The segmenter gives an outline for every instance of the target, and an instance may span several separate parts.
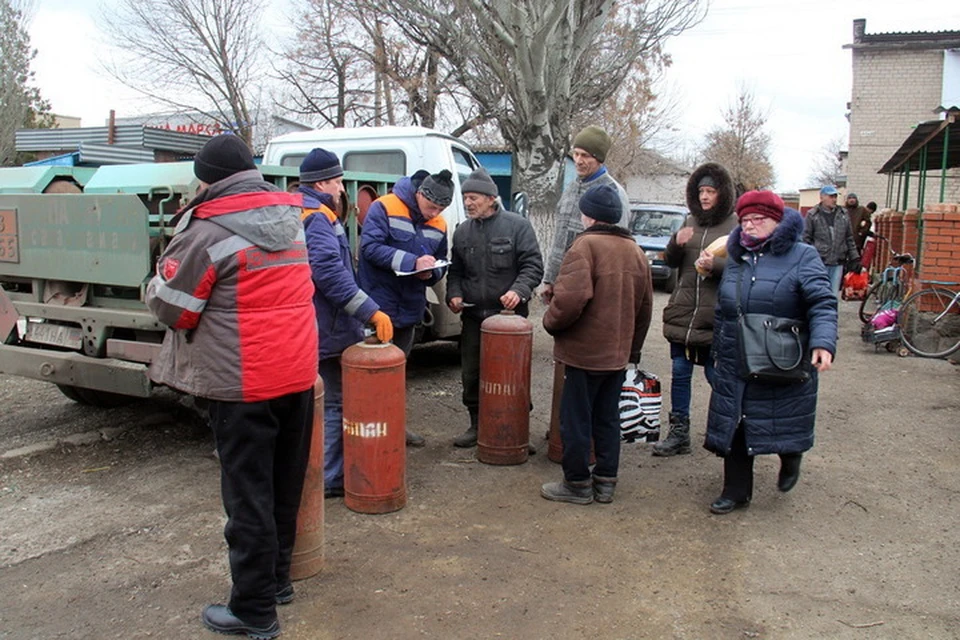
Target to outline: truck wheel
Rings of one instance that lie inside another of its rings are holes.
[[[663,288],[664,292],[668,293],[672,293],[675,289],[677,285],[678,279],[678,269],[671,269],[671,274],[664,282]]]
[[[120,406],[134,401],[135,397],[98,390],[68,385],[57,385],[61,392],[70,399],[80,404],[103,408],[111,408]]]
[[[85,405],[89,404],[86,399],[81,396],[79,392],[79,388],[74,386],[57,384],[57,387],[65,397],[77,403]]]

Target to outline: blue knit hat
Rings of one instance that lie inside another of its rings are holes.
[[[615,187],[609,184],[604,184],[591,187],[585,192],[579,201],[579,208],[582,214],[599,222],[617,224],[622,218],[622,204],[619,193]]]
[[[300,164],[300,182],[305,183],[312,183],[319,182],[335,178],[343,175],[343,170],[339,160],[336,154],[321,148],[313,148]]]

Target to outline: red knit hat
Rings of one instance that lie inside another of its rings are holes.
[[[736,212],[738,220],[742,220],[743,217],[750,214],[759,214],[772,219],[778,222],[782,220],[784,213],[784,204],[781,198],[771,191],[762,191],[758,190],[744,193],[738,200],[736,204]]]

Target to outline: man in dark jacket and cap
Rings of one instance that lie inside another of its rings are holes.
[[[340,356],[345,349],[363,339],[363,325],[369,323],[375,327],[378,338],[383,342],[389,342],[394,334],[390,318],[380,310],[376,302],[359,287],[345,230],[335,210],[336,202],[343,193],[343,169],[336,154],[321,148],[314,148],[301,163],[299,192],[303,197],[303,219],[310,265],[315,289],[313,298],[319,332],[319,371],[324,383],[324,497],[344,496],[343,479],[343,406],[341,365]]]
[[[854,235],[854,239],[858,253],[862,253],[864,244],[868,236],[870,229],[872,212],[866,207],[860,205],[858,197],[855,193],[851,192],[846,195],[845,202],[845,209],[849,219],[851,228]]]
[[[446,260],[448,249],[446,221],[441,214],[452,202],[454,191],[451,173],[446,169],[432,175],[423,169],[411,176],[402,178],[395,184],[390,193],[375,200],[367,211],[361,236],[359,264],[360,285],[392,320],[394,328],[394,342],[408,357],[414,343],[416,327],[423,319],[426,308],[426,288],[439,282],[446,273],[446,266],[436,266],[439,260]],[[407,430],[407,444],[422,447],[425,443],[422,436]]]
[[[837,206],[838,190],[832,185],[825,185],[820,190],[820,203],[808,211],[805,220],[802,241],[816,248],[827,270],[833,292],[839,293],[844,266],[859,259],[859,255],[848,215],[841,207]]]
[[[692,173],[686,187],[686,199],[690,214],[683,225],[670,239],[665,250],[665,263],[678,270],[677,286],[663,312],[663,332],[670,345],[672,367],[669,421],[670,431],[668,437],[655,445],[652,450],[653,456],[670,456],[690,453],[690,412],[694,366],[702,366],[708,383],[714,371],[710,351],[713,338],[713,324],[717,290],[726,262],[725,257],[711,254],[705,251],[712,243],[727,236],[737,224],[734,208],[736,200],[733,182],[728,172],[718,163],[705,163]]]
[[[563,444],[563,481],[543,484],[540,493],[545,499],[580,504],[612,502],[618,474],[620,447],[619,401],[627,363],[638,363],[651,318],[653,301],[651,272],[646,258],[629,232],[618,226],[623,210],[618,191],[611,184],[589,188],[578,203],[584,229],[566,253],[559,271],[551,302],[543,317],[543,326],[555,339],[554,358],[565,365],[565,380],[562,394],[560,427]],[[595,451],[596,463],[591,473],[590,464],[591,442]]]
[[[503,208],[499,200],[497,187],[486,170],[481,168],[472,173],[461,185],[465,208],[469,220],[458,226],[453,237],[452,258],[447,281],[447,304],[454,313],[462,313],[462,328],[460,345],[464,404],[468,410],[471,426],[453,442],[456,447],[474,447],[477,443],[480,371],[480,328],[482,321],[506,308],[526,317],[528,313],[528,301],[543,276],[542,259],[534,230],[528,220]]]
[[[247,145],[235,135],[224,134],[211,139],[197,154],[193,168],[202,188],[178,215],[174,235],[158,262],[157,275],[148,283],[145,304],[169,329],[149,373],[153,381],[208,400],[210,417],[220,461],[222,499],[228,517],[225,529],[233,585],[228,605],[210,605],[203,610],[202,623],[216,632],[269,639],[281,634],[275,605],[293,600],[290,570],[298,511],[311,438],[315,379],[317,375],[317,329],[312,301],[313,289],[300,215],[300,196],[281,191],[260,176]]]

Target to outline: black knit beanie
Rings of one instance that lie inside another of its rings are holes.
[[[590,187],[583,195],[579,201],[579,208],[582,214],[599,222],[614,224],[618,224],[622,216],[622,204],[619,193],[614,186],[607,184]]]
[[[452,175],[449,170],[443,169],[439,173],[429,175],[424,178],[419,188],[419,192],[423,194],[426,198],[435,204],[444,207],[448,207],[451,203],[453,198],[454,186],[452,180]]]
[[[242,171],[257,169],[250,150],[242,139],[232,134],[222,134],[213,137],[205,144],[195,156],[194,165],[194,173],[198,179],[208,184],[212,184]]]
[[[309,184],[329,180],[343,175],[343,169],[336,154],[321,148],[314,148],[303,160],[299,169],[299,176],[300,182]]]

